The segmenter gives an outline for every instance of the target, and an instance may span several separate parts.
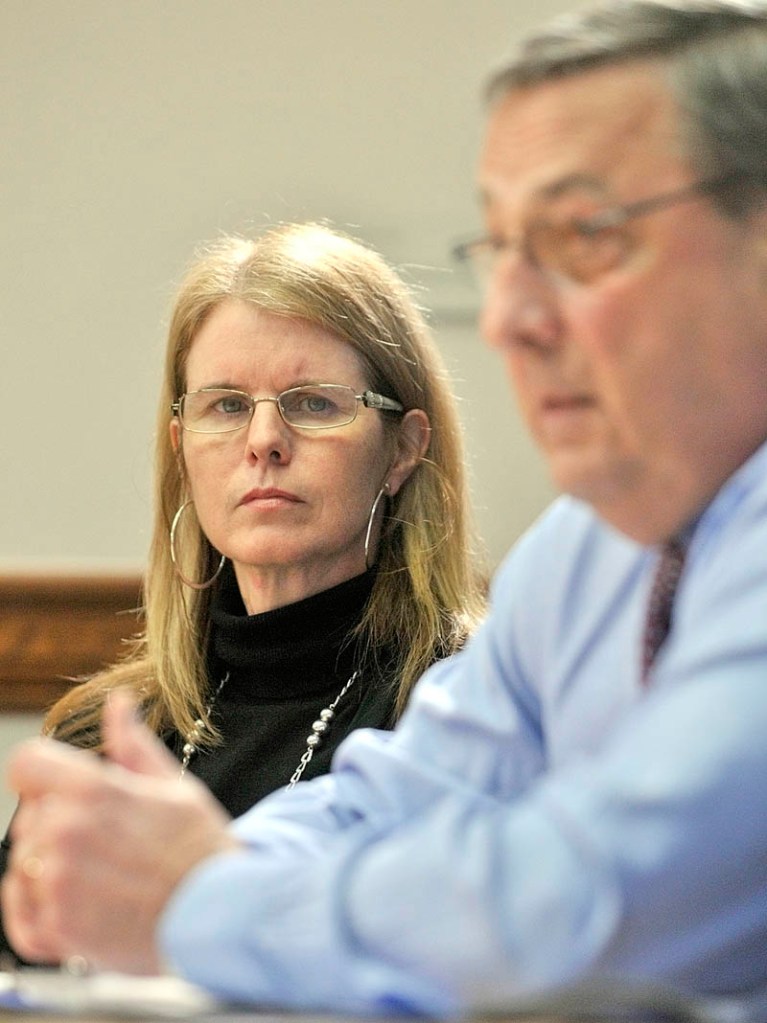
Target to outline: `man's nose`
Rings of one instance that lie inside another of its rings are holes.
[[[502,257],[494,269],[485,292],[480,318],[480,326],[484,339],[491,348],[500,350],[510,345],[532,345],[538,347],[549,347],[556,344],[561,334],[561,319],[558,294],[555,286],[542,270],[531,263],[519,252],[510,252]]]

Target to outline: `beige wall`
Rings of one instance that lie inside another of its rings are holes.
[[[378,246],[423,290],[463,401],[480,524],[494,562],[551,496],[543,471],[517,422],[497,366],[476,338],[474,294],[446,258],[451,243],[477,226],[472,174],[481,127],[481,81],[525,23],[569,6],[559,0],[341,0],[5,0],[0,7],[0,65],[3,69],[0,251],[2,362],[0,413],[0,570],[42,568],[111,570],[142,567],[148,540],[151,439],[164,321],[172,288],[196,241],[227,231],[248,232],[276,220],[325,217]],[[0,756],[12,736],[29,729],[23,719],[0,733]]]
[[[4,0],[0,8],[0,65],[3,69],[0,252],[2,355],[0,415],[0,569],[141,570],[148,538],[151,433],[165,319],[172,288],[196,241],[226,230],[247,232],[275,220],[326,217],[373,243],[422,288],[462,399],[479,519],[494,563],[551,497],[541,466],[514,414],[498,367],[477,339],[475,295],[446,259],[451,242],[479,225],[471,176],[482,125],[481,82],[514,35],[536,19],[569,5],[561,0],[330,0]],[[0,718],[0,761],[18,738],[38,731],[37,716]],[[0,825],[11,812],[12,798],[0,785]]]
[[[450,361],[466,397],[482,526],[495,559],[549,496],[541,471],[505,410],[506,396],[476,341],[472,291],[451,269],[446,254],[452,242],[477,225],[472,174],[481,124],[480,83],[531,14],[518,0],[133,0],[5,0],[0,9],[0,65],[3,69],[0,135],[3,139],[0,268],[2,318],[0,568],[51,565],[104,568],[142,565],[147,543],[151,435],[164,320],[173,284],[196,242],[225,230],[248,231],[276,219],[327,217],[372,242],[423,286]],[[566,6],[561,0],[538,0],[535,18]]]

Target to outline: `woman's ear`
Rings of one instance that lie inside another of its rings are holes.
[[[407,412],[400,422],[396,455],[386,479],[389,486],[389,495],[393,498],[407,480],[428,450],[431,436],[431,428],[429,418],[423,410],[414,409]]]
[[[178,419],[174,416],[169,423],[169,428],[170,440],[173,450],[177,457],[180,457],[181,437],[181,428]]]

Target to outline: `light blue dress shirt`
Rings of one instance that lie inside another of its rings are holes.
[[[673,631],[656,659],[649,688],[640,684],[640,642],[656,554],[607,529],[584,504],[561,498],[518,544],[495,578],[492,613],[463,653],[434,667],[420,682],[409,709],[395,733],[357,732],[340,747],[332,775],[271,796],[233,825],[247,849],[204,862],[178,888],[161,921],[160,943],[173,969],[227,998],[366,1013],[408,1010],[441,1015],[501,1006],[513,998],[568,982],[623,979],[664,981],[705,993],[749,992],[767,986],[767,447],[761,448],[725,486],[698,520],[675,602]]]

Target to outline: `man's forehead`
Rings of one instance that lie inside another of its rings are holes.
[[[514,194],[544,198],[580,181],[593,186],[602,182],[618,187],[622,178],[667,168],[672,174],[682,159],[677,109],[662,72],[662,65],[634,62],[628,64],[606,67],[514,90],[498,101],[490,112],[479,168],[480,191],[491,200],[509,198]]]

